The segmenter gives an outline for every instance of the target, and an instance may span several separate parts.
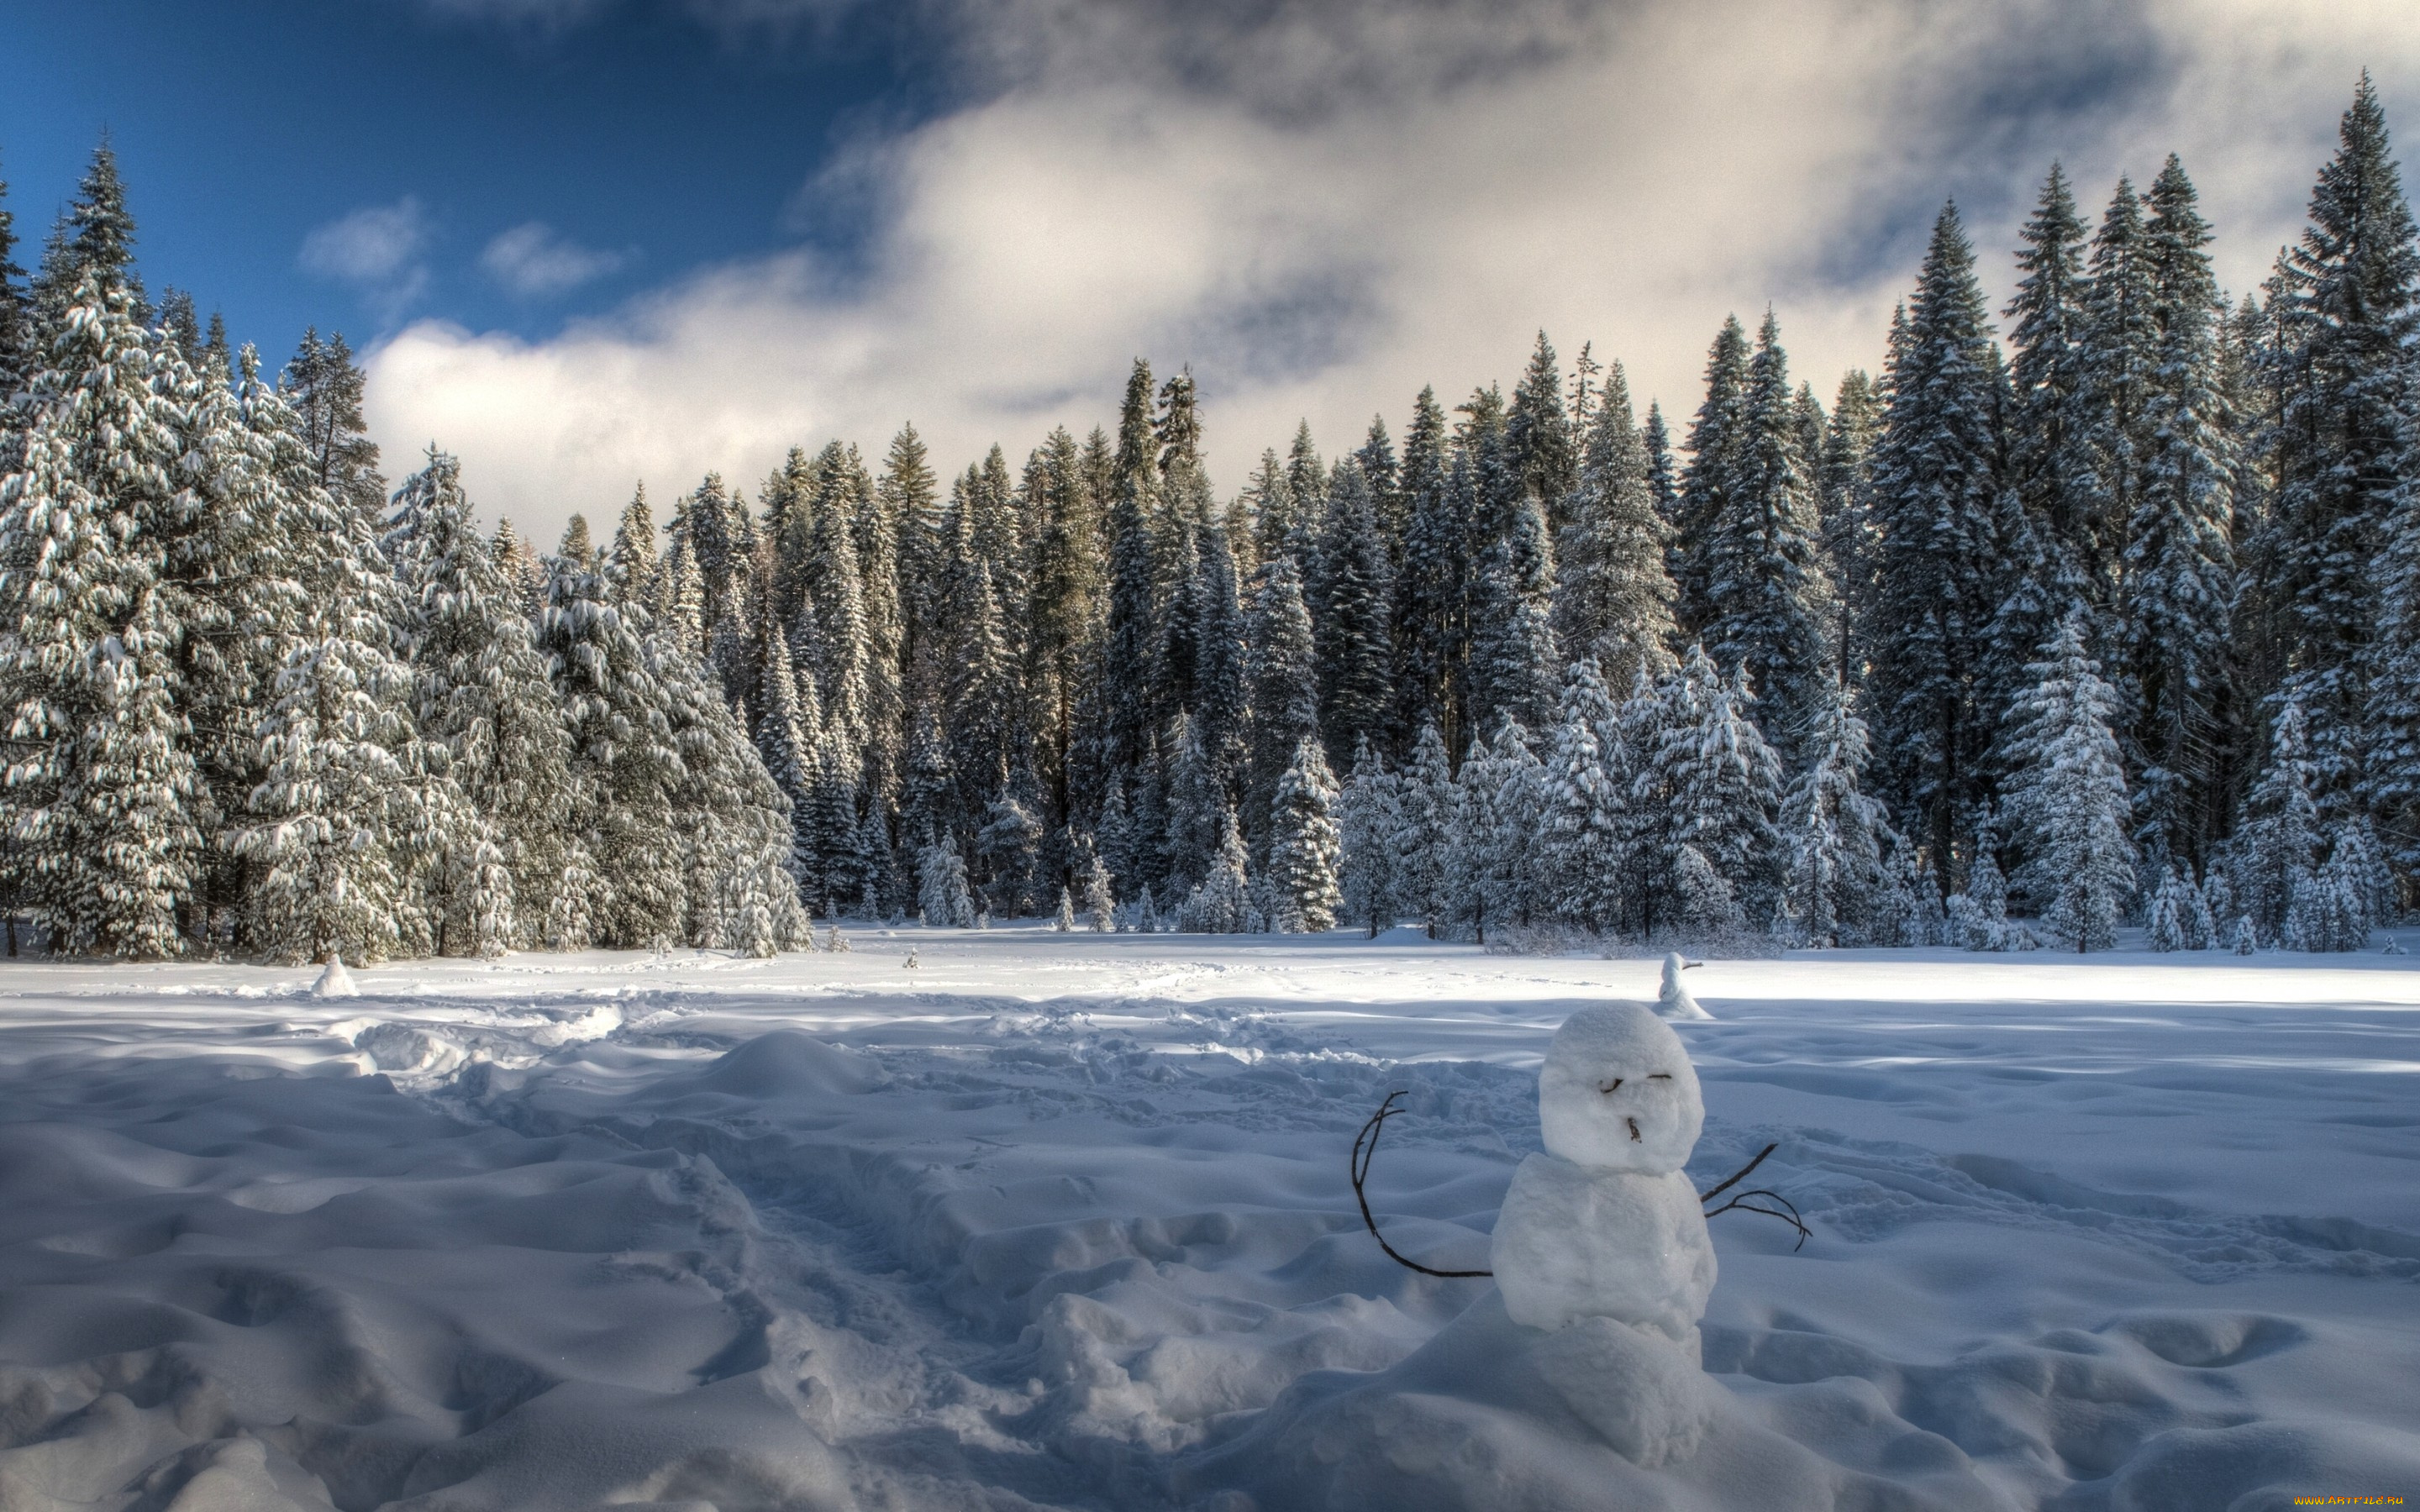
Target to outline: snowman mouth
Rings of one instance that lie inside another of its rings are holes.
[[[1627,1118],[1625,1120],[1629,1129],[1630,1137],[1633,1142],[1643,1142],[1640,1131],[1635,1118]]]

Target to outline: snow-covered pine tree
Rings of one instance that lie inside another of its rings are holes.
[[[597,879],[588,906],[595,940],[623,949],[671,942],[679,933],[685,894],[680,845],[674,828],[672,791],[685,774],[674,739],[670,700],[643,636],[649,620],[644,607],[612,602],[601,576],[564,564],[552,575],[539,636],[570,738],[580,833]]]
[[[255,947],[278,959],[315,962],[336,950],[354,962],[378,961],[407,948],[411,863],[396,821],[416,775],[397,752],[409,742],[403,671],[365,635],[374,627],[331,625],[325,640],[299,649],[279,673],[276,700],[261,721],[262,759],[268,774],[251,801],[254,823],[237,832],[234,845],[259,868],[246,901],[245,934]]]
[[[1324,738],[1332,750],[1352,749],[1364,738],[1383,741],[1395,711],[1391,667],[1395,652],[1389,615],[1391,566],[1380,530],[1373,489],[1356,459],[1340,459],[1331,479],[1326,514],[1317,535],[1314,555],[1324,582],[1312,623]]]
[[[280,378],[280,393],[293,411],[308,462],[311,482],[342,505],[356,511],[367,524],[379,525],[386,511],[386,485],[379,471],[380,450],[369,438],[363,409],[365,380],[342,332],[332,332],[324,341],[314,327],[307,328],[300,346]]]
[[[1406,517],[1392,619],[1398,644],[1396,674],[1400,728],[1413,731],[1433,723],[1451,748],[1461,731],[1459,682],[1466,629],[1467,573],[1475,550],[1470,521],[1461,508],[1462,497],[1452,488],[1447,417],[1432,388],[1424,388],[1415,402],[1413,422],[1406,434],[1399,479]]]
[[[1299,575],[1293,557],[1281,553],[1264,562],[1260,570],[1249,643],[1252,649],[1251,754],[1246,795],[1248,812],[1258,810],[1263,838],[1281,775],[1293,765],[1301,740],[1318,734],[1317,675],[1312,630],[1303,598]]]
[[[1669,570],[1678,593],[1678,616],[1683,632],[1697,637],[1710,618],[1710,566],[1703,550],[1718,520],[1729,514],[1737,473],[1750,353],[1746,334],[1734,316],[1728,316],[1710,350],[1705,376],[1706,394],[1692,424],[1686,448],[1691,455],[1674,504],[1673,530],[1668,536]]]
[[[1086,925],[1093,933],[1107,933],[1113,931],[1115,905],[1109,872],[1096,852],[1090,856],[1083,873],[1084,885],[1082,903]]]
[[[686,845],[684,888],[692,938],[759,956],[806,946],[812,924],[799,903],[795,857],[795,832],[789,798],[772,779],[746,729],[744,704],[726,697],[710,667],[677,663],[665,641],[655,638],[646,647],[664,689],[673,745],[680,758],[679,777],[670,794],[673,825]],[[713,918],[720,940],[707,941],[698,920]]]
[[[2130,837],[2130,801],[2113,729],[2118,700],[2085,650],[2083,615],[2071,615],[2034,668],[2035,689],[2017,708],[2018,733],[2010,746],[2017,761],[2006,811],[2024,847],[2017,888],[2040,906],[2044,926],[2081,951],[2113,949],[2119,914],[2134,889],[2135,851]]]
[[[2362,882],[2339,847],[2321,867],[2302,872],[2294,881],[2289,907],[2279,937],[2287,949],[2317,953],[2359,950],[2366,946],[2370,925],[2358,896]]]
[[[2164,855],[2198,862],[2225,822],[2221,762],[2226,744],[2235,570],[2230,485],[2235,467],[2220,386],[2219,349],[2214,324],[2220,302],[2207,252],[2210,231],[2196,211],[2195,190],[2173,155],[2148,195],[2151,213],[2145,236],[2153,332],[2152,365],[2144,395],[2143,449],[2126,541],[2119,606],[2131,748],[2136,760],[2137,841]]]
[[[1456,799],[1452,775],[1444,742],[1434,722],[1422,725],[1412,754],[1398,777],[1398,830],[1392,841],[1393,857],[1388,870],[1394,881],[1398,910],[1422,925],[1433,939],[1450,918],[1451,889],[1449,870],[1454,830]]]
[[[868,858],[861,849],[863,775],[859,749],[842,722],[828,713],[816,745],[816,782],[808,822],[814,861],[805,870],[818,887],[804,899],[811,912],[828,917],[859,898],[865,880]]]
[[[1594,661],[1575,661],[1565,675],[1558,718],[1546,733],[1539,778],[1542,812],[1535,848],[1544,904],[1549,916],[1585,929],[1610,932],[1619,915],[1621,873],[1624,866],[1622,797],[1605,758],[1602,741],[1616,724],[1616,711]]]
[[[2161,881],[2144,913],[2146,948],[2153,952],[2168,953],[2189,949],[2185,910],[2180,907],[2180,891],[2179,875],[2174,865],[2164,868]]]
[[[1944,910],[1946,943],[1973,951],[2000,951],[2011,949],[2018,939],[2007,918],[2008,899],[2006,882],[1998,865],[1995,839],[1988,825],[1978,831],[1964,887],[1947,899]]]
[[[563,840],[569,831],[572,796],[568,737],[544,657],[535,648],[515,588],[503,574],[489,543],[479,534],[455,457],[431,448],[426,469],[410,478],[396,497],[382,546],[396,576],[402,643],[412,668],[412,713],[421,739],[443,749],[447,770],[499,847],[526,941],[535,943],[564,872]]]
[[[1227,807],[1226,787],[1190,720],[1180,713],[1174,727],[1176,752],[1169,773],[1163,807],[1164,841],[1160,867],[1144,869],[1145,876],[1164,879],[1171,895],[1179,895],[1207,874],[1218,846],[1221,818]]]
[[[1248,872],[1248,854],[1236,818],[1231,810],[1222,816],[1219,848],[1209,875],[1184,900],[1179,911],[1179,928],[1190,933],[1260,933],[1265,925],[1253,903]]]
[[[2087,438],[2104,512],[2097,526],[2097,552],[2085,560],[2082,585],[2093,616],[2086,645],[2098,655],[2107,647],[2118,625],[2112,613],[2129,522],[2138,501],[2149,439],[2145,418],[2158,359],[2154,289],[2141,199],[2129,179],[2121,177],[2091,241],[2084,344],[2090,380]]]
[[[1555,350],[1543,329],[1538,334],[1532,355],[1505,415],[1505,440],[1523,490],[1538,500],[1550,538],[1568,523],[1568,501],[1578,481],[1580,458],[1570,416],[1564,405],[1561,373]]]
[[[1861,687],[1871,653],[1866,631],[1876,589],[1875,569],[1877,548],[1871,502],[1870,455],[1881,424],[1883,401],[1867,373],[1854,369],[1842,377],[1827,423],[1819,479],[1823,558],[1832,579],[1834,660],[1849,686]]]
[[[1057,933],[1072,933],[1075,927],[1076,915],[1072,894],[1069,888],[1063,886],[1060,889],[1058,907],[1054,918],[1053,928]]]
[[[1571,498],[1568,521],[1558,535],[1555,623],[1563,654],[1570,660],[1595,659],[1610,687],[1628,688],[1642,671],[1653,678],[1669,670],[1673,631],[1673,586],[1665,566],[1665,524],[1655,509],[1648,474],[1648,456],[1638,432],[1622,366],[1616,363],[1609,369],[1588,432],[1579,482]]]
[[[2122,544],[2113,535],[2124,520],[2114,513],[2098,466],[2102,398],[2096,381],[2091,284],[2085,271],[2085,228],[2063,169],[2054,162],[2031,218],[2020,232],[2017,292],[2007,309],[2012,349],[2008,445],[2009,485],[2029,521],[2038,521],[2051,553],[2047,587],[2056,599],[2077,601],[2110,579]],[[2074,602],[2054,603],[2054,621],[2072,609]]]
[[[1816,947],[1867,944],[1874,933],[1884,885],[1884,847],[1897,842],[1877,802],[1862,794],[1860,781],[1869,755],[1867,730],[1851,708],[1846,690],[1834,684],[1817,708],[1803,747],[1809,761],[1782,805],[1778,832],[1790,854],[1782,897],[1800,942]]]
[[[1511,506],[1506,531],[1485,549],[1472,588],[1469,681],[1469,705],[1476,717],[1489,720],[1511,717],[1529,727],[1542,727],[1553,718],[1559,665],[1553,627],[1555,568],[1544,509],[1536,497],[1525,495]]]
[[[1153,375],[1148,362],[1137,358],[1130,372],[1122,407],[1112,487],[1107,505],[1109,566],[1100,674],[1104,708],[1103,760],[1111,772],[1131,773],[1142,758],[1144,739],[1155,725],[1159,703],[1161,631],[1152,525],[1158,509],[1157,441],[1152,425]]]
[[[34,367],[38,350],[32,309],[23,287],[24,270],[16,260],[15,252],[19,239],[7,201],[7,181],[0,177],[0,476],[16,466],[10,436],[15,427],[14,417],[7,416],[6,401],[24,388]]]
[[[985,891],[991,914],[1007,918],[1023,917],[1040,904],[1039,875],[1044,826],[1015,783],[1002,783],[986,809],[985,821],[976,839],[976,849],[988,876]]]
[[[1743,932],[1746,923],[1730,884],[1696,845],[1683,844],[1679,848],[1673,864],[1675,918],[1679,927],[1688,937],[1700,941],[1723,941]]]
[[[1391,926],[1397,903],[1393,841],[1402,825],[1398,781],[1363,735],[1357,741],[1354,765],[1333,809],[1342,858],[1339,904],[1344,921],[1364,924],[1371,938]]]
[[[2277,483],[2273,506],[2276,582],[2267,591],[2283,608],[2290,667],[2277,696],[2299,704],[2309,720],[2312,796],[2333,817],[2361,771],[2360,744],[2369,719],[2402,738],[2383,751],[2373,803],[2399,808],[2409,788],[2409,697],[2394,685],[2381,692],[2387,705],[2372,710],[2368,686],[2375,667],[2409,661],[2413,640],[2408,613],[2380,636],[2380,593],[2409,606],[2412,554],[2399,549],[2380,572],[2381,552],[2408,532],[2416,441],[2412,347],[2420,335],[2420,244],[2396,166],[2378,93],[2366,71],[2340,126],[2338,152],[2318,177],[2303,239],[2284,256],[2270,309],[2279,327],[2280,413],[2272,465]]]
[[[1458,776],[1456,840],[1449,865],[1459,899],[1458,917],[1468,922],[1473,939],[1485,944],[1488,930],[1530,924],[1540,900],[1533,851],[1543,809],[1542,766],[1520,722],[1506,716],[1499,723],[1494,742],[1482,748],[1476,741]]]
[[[2187,949],[2200,950],[2218,949],[2222,943],[2216,916],[2211,909],[2205,888],[2195,882],[2189,873],[2180,873],[2180,916]]]
[[[1643,747],[1631,799],[1635,810],[1656,817],[1655,830],[1636,854],[1649,887],[1661,887],[1667,901],[1679,897],[1681,851],[1692,848],[1720,874],[1748,924],[1761,928],[1776,905],[1786,855],[1772,822],[1782,793],[1780,766],[1747,714],[1750,698],[1742,683],[1722,676],[1701,646],[1693,646],[1658,693],[1652,746]],[[1668,915],[1652,904],[1646,911],[1649,929]]]
[[[2261,940],[2276,941],[2283,930],[2300,879],[2318,869],[2321,828],[2305,715],[2300,703],[2289,699],[2277,710],[2268,760],[2242,804],[2228,872],[2235,907],[2253,923]]]
[[[136,293],[111,255],[115,222],[88,218],[67,245],[84,270],[61,300],[51,340],[24,397],[15,470],[0,485],[0,677],[11,706],[6,810],[26,894],[65,950],[159,958],[185,949],[178,915],[196,880],[202,840],[187,810],[199,785],[178,702],[177,659],[182,630],[160,584],[164,566],[157,538],[177,507],[169,471],[179,455],[177,408],[157,383],[163,356],[136,319]]]
[[[814,799],[820,778],[813,764],[818,752],[807,736],[788,642],[773,612],[774,601],[769,594],[765,599],[763,681],[757,702],[756,748],[768,774],[788,802],[787,822],[791,830],[791,866],[795,876],[801,873],[812,857]]]
[[[918,856],[919,911],[923,922],[934,927],[972,928],[976,911],[968,886],[965,864],[954,837],[946,830],[938,840],[923,846]]]
[[[923,443],[912,425],[904,425],[887,446],[881,476],[860,496],[853,524],[865,607],[867,645],[867,731],[862,756],[872,808],[883,810],[895,801],[900,782],[906,736],[907,656],[909,641],[901,545],[903,532],[910,531],[909,517],[929,515],[935,487]]]
[[[654,603],[659,563],[653,516],[643,481],[635,486],[632,498],[623,508],[603,566],[607,590],[616,602]]]
[[[1992,733],[1975,698],[1973,679],[1984,659],[1989,625],[2006,592],[1993,541],[2001,378],[1969,243],[1953,205],[1937,217],[1914,301],[1895,331],[1885,382],[1890,400],[1871,460],[1879,591],[1872,611],[1870,642],[1879,651],[1866,686],[1868,717],[1881,759],[1878,784],[1914,841],[1938,858],[1953,854],[1962,820],[1976,806],[1979,765]]]
[[[1333,811],[1339,794],[1330,769],[1315,734],[1299,740],[1293,759],[1279,779],[1271,805],[1269,856],[1264,880],[1271,928],[1280,933],[1324,933],[1335,926],[1341,894],[1338,878],[1343,856]]]
[[[1767,311],[1723,445],[1728,475],[1689,554],[1699,591],[1701,641],[1726,673],[1743,671],[1758,693],[1764,733],[1790,768],[1829,683],[1828,583],[1822,569],[1816,484],[1795,434],[1794,409],[1776,319]]]

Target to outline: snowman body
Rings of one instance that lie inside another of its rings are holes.
[[[1517,1169],[1494,1231],[1491,1262],[1507,1313],[1514,1321],[1552,1331],[1583,1318],[1606,1317],[1665,1336],[1695,1357],[1697,1327],[1715,1279],[1715,1262],[1698,1195],[1682,1169],[1702,1127],[1702,1099],[1697,1078],[1677,1035],[1645,1005],[1625,1003],[1581,1010],[1558,1031],[1540,1079],[1540,1109],[1545,1153],[1528,1156]]]

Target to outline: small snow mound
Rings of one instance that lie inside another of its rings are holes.
[[[1668,954],[1664,961],[1657,1011],[1663,1018],[1686,1021],[1711,1021],[1714,1016],[1699,1006],[1682,983],[1681,972],[1690,964],[1678,952]]]
[[[797,1095],[840,1095],[870,1090],[882,1080],[877,1071],[861,1056],[834,1047],[793,1029],[773,1031],[736,1046],[697,1075],[694,1085],[701,1089],[744,1098],[766,1099]]]
[[[451,1072],[469,1059],[461,1047],[423,1029],[401,1024],[378,1023],[353,1037],[354,1046],[365,1054],[380,1072],[437,1075]]]
[[[311,995],[318,999],[351,998],[358,995],[356,985],[342,961],[340,952],[332,952],[324,968],[311,989]]]

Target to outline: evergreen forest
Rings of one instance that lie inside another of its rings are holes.
[[[1135,362],[1115,417],[973,458],[934,458],[910,424],[876,449],[818,438],[765,477],[592,503],[551,548],[481,523],[452,455],[383,458],[365,434],[363,373],[343,337],[313,332],[275,369],[180,290],[146,291],[125,184],[104,145],[30,270],[0,193],[0,700],[7,716],[0,906],[65,953],[306,961],[689,945],[762,955],[815,943],[814,920],[1054,918],[1062,929],[1298,932],[1412,925],[1454,939],[2106,949],[2131,926],[2155,949],[2358,949],[2420,885],[2420,247],[2380,103],[2365,78],[2309,196],[2306,226],[2257,290],[2221,290],[2195,187],[2180,161],[2087,199],[2053,165],[2013,248],[2013,298],[1995,308],[1955,205],[1941,210],[1875,367],[1817,387],[1792,371],[1774,312],[1721,325],[1687,413],[1636,402],[1620,363],[1537,338],[1516,383],[1443,398],[1429,387],[1356,437],[1282,439],[1223,492],[1204,463],[1204,401],[1190,374]]]

